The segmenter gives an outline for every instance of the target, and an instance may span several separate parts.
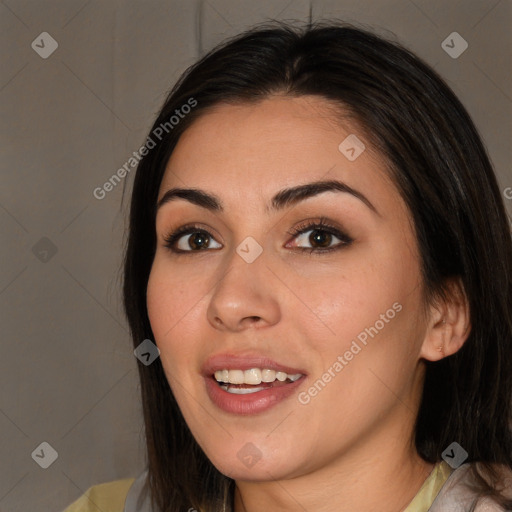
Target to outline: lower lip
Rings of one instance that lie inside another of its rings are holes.
[[[279,387],[265,389],[254,393],[240,395],[227,392],[220,387],[216,380],[211,377],[205,379],[207,392],[212,402],[225,412],[241,415],[247,415],[259,413],[266,411],[284,400],[294,393],[298,386],[300,386],[305,377],[301,376],[298,380]]]

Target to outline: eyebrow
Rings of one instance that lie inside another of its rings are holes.
[[[275,194],[267,208],[267,212],[276,212],[292,206],[303,200],[310,198],[325,192],[336,192],[347,193],[355,197],[365,204],[373,212],[380,216],[380,214],[371,202],[362,193],[355,189],[340,181],[334,180],[328,180],[326,181],[317,181],[284,189]],[[167,190],[157,204],[157,210],[166,204],[177,199],[182,199],[213,212],[223,212],[224,210],[221,199],[215,195],[200,189],[194,188],[172,188]]]

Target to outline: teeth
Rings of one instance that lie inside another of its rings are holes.
[[[249,384],[256,385],[261,383],[261,370],[256,368],[253,369],[245,370],[244,375],[244,382],[245,384]]]
[[[276,374],[275,370],[267,369],[265,369],[261,371],[262,377],[262,382],[273,382],[276,378]]]
[[[245,378],[244,371],[240,370],[230,370],[229,373],[228,382],[232,384],[244,384]]]
[[[301,373],[290,375],[284,372],[266,369],[253,368],[245,371],[236,369],[230,370],[217,370],[215,373],[215,379],[221,383],[240,384],[259,385],[261,382],[268,383],[274,382],[276,379],[281,382],[287,381],[287,379],[293,382],[299,379],[302,375]],[[259,388],[256,390],[250,390],[253,392],[265,388]]]
[[[230,387],[227,385],[222,385],[221,387],[226,391],[233,394],[249,394],[258,392],[263,390],[266,389],[262,387],[248,388],[238,388]]]

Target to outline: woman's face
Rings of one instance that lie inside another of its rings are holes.
[[[159,207],[156,220],[157,248],[147,288],[147,303],[150,321],[166,376],[191,432],[214,465],[223,473],[238,480],[267,480],[300,476],[343,461],[362,464],[387,450],[405,450],[413,426],[422,383],[423,367],[419,362],[426,323],[420,318],[421,292],[420,262],[412,226],[405,204],[387,176],[383,160],[373,152],[360,129],[354,123],[337,124],[327,101],[316,97],[275,97],[250,105],[223,105],[197,119],[182,135],[168,163],[159,194],[160,201],[170,189],[192,189],[214,197],[215,201],[190,193],[169,196]],[[167,236],[190,223],[197,226],[166,247]],[[330,182],[329,186],[313,188],[315,182]],[[323,218],[326,226],[314,227]],[[299,187],[298,192],[282,192]]]

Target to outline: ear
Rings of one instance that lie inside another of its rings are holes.
[[[430,313],[427,325],[425,336],[420,353],[420,357],[430,361],[438,361],[457,352],[461,348],[468,337],[471,329],[469,310],[469,304],[460,278],[451,278],[446,281],[447,295],[446,300],[440,299],[428,308]]]

